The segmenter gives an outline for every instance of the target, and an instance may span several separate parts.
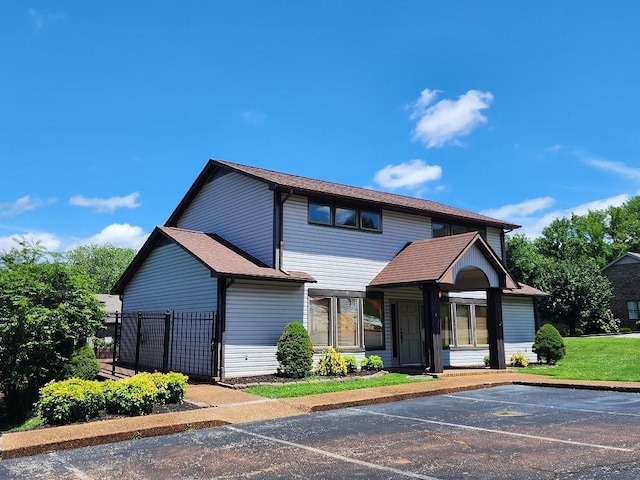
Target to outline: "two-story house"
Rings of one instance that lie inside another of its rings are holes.
[[[155,229],[112,291],[123,299],[123,311],[150,310],[217,311],[218,332],[211,362],[216,367],[211,376],[224,377],[275,373],[278,366],[275,355],[277,340],[288,322],[299,321],[307,328],[318,354],[329,345],[360,358],[373,354],[382,356],[385,366],[418,366],[440,373],[444,367],[480,366],[488,353],[492,368],[505,368],[506,359],[516,350],[526,354],[533,362],[537,357],[530,351],[535,332],[533,298],[545,293],[517,283],[504,267],[504,233],[518,227],[513,224],[427,200],[344,185],[211,159],[165,224]],[[130,361],[134,352],[121,346],[121,358]]]

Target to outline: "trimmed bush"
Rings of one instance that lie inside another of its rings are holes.
[[[149,373],[141,373],[129,378],[113,381],[104,382],[105,399],[107,411],[111,413],[128,415],[132,416],[148,414],[154,409],[158,395],[158,389],[154,381],[153,375]]]
[[[362,359],[361,364],[361,368],[364,370],[374,371],[378,371],[382,370],[384,366],[383,361],[381,357],[377,355],[372,355]]]
[[[528,358],[523,353],[519,352],[515,352],[511,355],[510,360],[510,365],[513,367],[527,367],[529,363]]]
[[[301,323],[297,322],[290,322],[285,328],[277,343],[277,349],[276,356],[279,363],[278,373],[288,377],[299,378],[303,378],[311,372],[313,361],[313,346],[311,340],[307,331]]]
[[[532,350],[548,364],[554,364],[559,360],[564,357],[566,350],[564,342],[558,330],[552,324],[544,324],[536,333]]]
[[[174,403],[179,403],[183,400],[187,385],[188,377],[180,373],[170,372],[166,374],[158,373],[153,373],[152,377],[157,389],[156,404],[160,405]]]
[[[64,366],[60,375],[62,379],[78,378],[87,380],[91,380],[95,379],[100,370],[100,367],[93,350],[86,342],[84,344],[74,349],[68,361]]]
[[[99,412],[105,405],[105,398],[101,382],[74,378],[58,382],[52,381],[40,389],[40,398],[36,406],[41,417],[46,423],[57,425],[80,421],[86,421],[97,416]]]
[[[620,333],[629,334],[627,333],[632,333],[632,329],[628,327],[623,327],[619,330]]]
[[[351,373],[355,372],[358,368],[358,364],[355,356],[353,355],[343,355],[343,357],[345,361],[347,369],[347,373]]]
[[[489,367],[490,365],[490,356],[489,354],[485,354],[483,357],[483,362],[485,367]]]
[[[322,376],[344,376],[347,372],[347,365],[343,356],[332,347],[329,347],[320,360],[316,368],[315,373]]]

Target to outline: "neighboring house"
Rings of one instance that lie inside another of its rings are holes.
[[[613,293],[611,300],[611,309],[615,317],[621,319],[621,327],[628,327],[634,329],[638,329],[636,323],[640,318],[640,254],[631,252],[627,252],[616,259],[607,265],[602,270],[602,274],[608,278],[612,285]]]
[[[535,332],[533,298],[545,293],[518,284],[504,268],[504,233],[519,226],[431,201],[317,180],[211,159],[163,227],[157,226],[112,291],[123,297],[123,312],[142,310],[217,311],[218,332],[211,376],[224,377],[274,373],[278,366],[275,355],[277,341],[288,321],[300,321],[308,330],[318,354],[330,345],[359,358],[374,354],[382,356],[385,366],[419,366],[440,373],[445,366],[478,366],[489,353],[492,368],[505,368],[506,359],[517,350],[536,360],[531,348]],[[121,358],[131,361],[133,353],[121,344]]]
[[[102,294],[96,294],[96,296],[103,305],[107,315],[103,318],[104,327],[96,333],[96,337],[101,339],[107,343],[113,342],[115,334],[114,333],[116,321],[116,316],[121,312],[122,306],[122,301],[118,295]]]

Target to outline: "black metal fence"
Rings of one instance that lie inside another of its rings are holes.
[[[164,312],[139,312],[125,312],[116,317],[113,359],[113,368],[117,365],[133,368],[137,374],[138,370],[167,372],[172,371],[181,372],[192,376],[213,377],[215,369],[215,354],[217,350],[216,333],[216,312],[201,313],[168,311]]]

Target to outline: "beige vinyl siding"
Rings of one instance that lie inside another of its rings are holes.
[[[276,355],[277,342],[285,327],[291,321],[303,322],[303,300],[304,290],[302,285],[285,283],[237,281],[227,289],[227,303],[224,364],[226,377],[268,374],[276,373],[278,366]]]
[[[196,197],[177,221],[176,227],[210,233],[215,233],[268,265],[273,267],[273,193],[265,183],[235,172],[218,174],[202,188]]]
[[[500,229],[492,227],[486,227],[486,238],[487,242],[491,247],[499,258],[502,259],[502,237],[503,231]]]

